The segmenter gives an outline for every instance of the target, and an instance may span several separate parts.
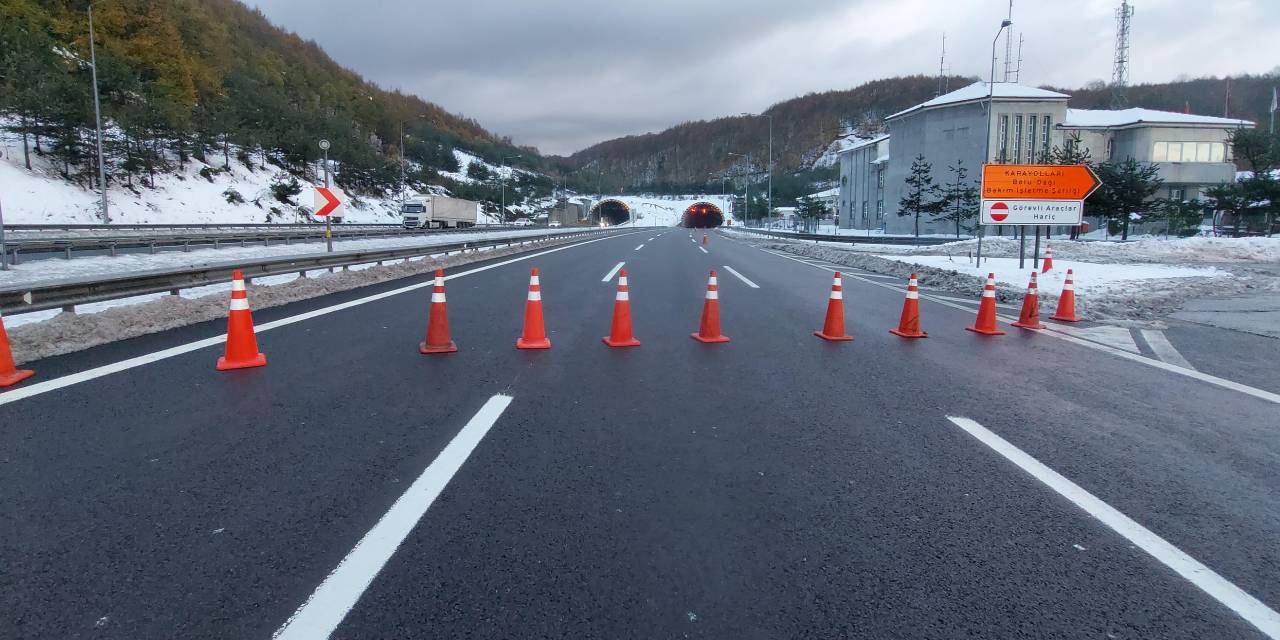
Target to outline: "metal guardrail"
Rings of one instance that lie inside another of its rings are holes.
[[[160,248],[180,247],[188,252],[193,245],[217,248],[224,246],[270,245],[273,241],[288,244],[298,241],[324,240],[324,227],[319,225],[230,225],[7,225],[6,230],[9,234],[5,242],[10,264],[18,264],[22,253],[62,253],[64,258],[71,259],[74,251],[105,251],[114,257],[119,249],[146,248],[153,254]],[[450,229],[407,229],[400,225],[346,225],[333,228],[333,237],[345,239],[395,237],[472,232],[518,231],[521,227],[473,227]],[[23,232],[85,230],[102,231],[141,230],[167,230],[188,227],[194,233],[176,234],[98,235],[58,237],[23,237]]]
[[[862,236],[800,233],[736,226],[731,229],[787,239],[846,243],[851,244],[875,244],[921,246],[939,245],[966,239],[923,237],[919,238],[896,236]]]
[[[0,313],[8,314],[56,309],[141,295],[167,292],[175,295],[183,289],[229,282],[233,271],[241,270],[249,281],[255,278],[316,270],[382,262],[413,257],[471,251],[483,248],[543,243],[558,240],[592,237],[622,232],[611,229],[563,233],[551,235],[518,237],[402,248],[370,250],[355,250],[282,257],[251,261],[213,263],[200,266],[142,272],[97,278],[76,279],[0,289]]]

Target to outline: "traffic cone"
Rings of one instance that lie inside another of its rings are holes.
[[[611,347],[632,347],[641,345],[639,340],[634,339],[629,301],[629,289],[627,272],[623,269],[619,274],[610,335],[602,338],[603,342]]]
[[[456,352],[458,348],[455,342],[450,339],[446,296],[444,284],[444,273],[442,269],[437,269],[435,273],[434,289],[431,298],[427,333],[425,342],[420,343],[420,353],[427,354]]]
[[[731,341],[728,337],[721,334],[720,321],[717,276],[713,269],[710,273],[704,300],[704,306],[701,319],[699,332],[690,334],[692,338],[704,343],[721,343]]]
[[[4,327],[2,315],[0,318],[0,388],[11,386],[34,375],[34,370],[20,370],[16,368],[7,334]]]
[[[1024,299],[1019,319],[1010,325],[1027,329],[1042,329],[1046,327],[1040,321],[1040,307],[1038,299],[1037,277],[1034,271],[1030,273],[1030,281]]]
[[[516,340],[517,349],[550,349],[551,343],[545,333],[540,287],[539,273],[537,268],[533,268],[531,272],[525,312],[524,327],[522,336]]]
[[[964,329],[986,335],[1004,335],[1005,331],[998,330],[996,318],[995,279],[993,273],[989,273],[983,292],[975,324]]]
[[[1041,273],[1048,273],[1053,267],[1053,254],[1050,246],[1046,245],[1046,252],[1043,260]]]
[[[1080,322],[1082,319],[1076,315],[1075,306],[1075,299],[1073,277],[1073,270],[1069,268],[1066,275],[1065,281],[1055,314],[1051,316],[1052,320],[1071,322]]]
[[[702,241],[703,246],[708,244],[708,234],[704,233]]]
[[[910,277],[898,328],[888,330],[893,334],[908,338],[923,338],[928,336],[927,332],[920,331],[919,299],[917,274],[913,272]]]
[[[829,341],[852,341],[853,337],[845,333],[844,310],[842,290],[842,276],[840,272],[835,272],[832,287],[830,292],[823,330],[815,331],[814,335]]]
[[[223,356],[217,360],[216,369],[222,371],[265,366],[267,363],[265,355],[258,351],[252,318],[242,271],[233,271],[232,288],[225,351]]]

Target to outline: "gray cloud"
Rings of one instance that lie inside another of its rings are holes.
[[[278,25],[319,42],[334,59],[383,86],[411,92],[480,121],[485,127],[551,153],[567,153],[611,137],[659,130],[680,122],[758,110],[799,94],[852,87],[864,81],[901,74],[937,72],[941,33],[947,32],[947,66],[953,74],[987,76],[991,39],[1008,5],[1004,0],[688,0],[524,1],[384,0],[362,3],[333,0],[250,0]],[[1133,33],[1132,82],[1166,81],[1175,77],[1267,72],[1280,60],[1280,3],[1273,0],[1138,0]],[[1015,31],[1024,35],[1022,82],[1072,87],[1110,76],[1116,0],[1020,0],[1014,8]]]

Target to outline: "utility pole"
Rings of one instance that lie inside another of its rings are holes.
[[[93,88],[96,135],[96,150],[98,163],[99,185],[101,192],[101,216],[104,224],[110,223],[102,141],[101,111],[96,70],[96,52],[95,37],[93,25],[92,2],[90,2],[88,8],[89,41],[91,52],[91,73]]]
[[[9,270],[9,265],[6,245],[5,244],[5,232],[2,206],[0,206],[0,270],[7,271]]]
[[[991,155],[991,142],[990,137],[994,103],[993,102],[994,76],[996,65],[996,46],[1002,32],[1013,24],[1010,19],[1004,19],[992,43],[990,79],[988,86],[988,94],[986,120],[985,127],[983,164],[989,163]],[[981,222],[981,211],[979,215],[977,248],[976,253],[978,267],[981,269],[982,243],[985,228]]]

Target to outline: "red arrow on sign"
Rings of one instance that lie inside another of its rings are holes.
[[[317,187],[316,192],[325,199],[325,203],[321,208],[316,211],[314,215],[319,216],[328,216],[342,204],[340,200],[335,196],[329,188],[325,187]]]

